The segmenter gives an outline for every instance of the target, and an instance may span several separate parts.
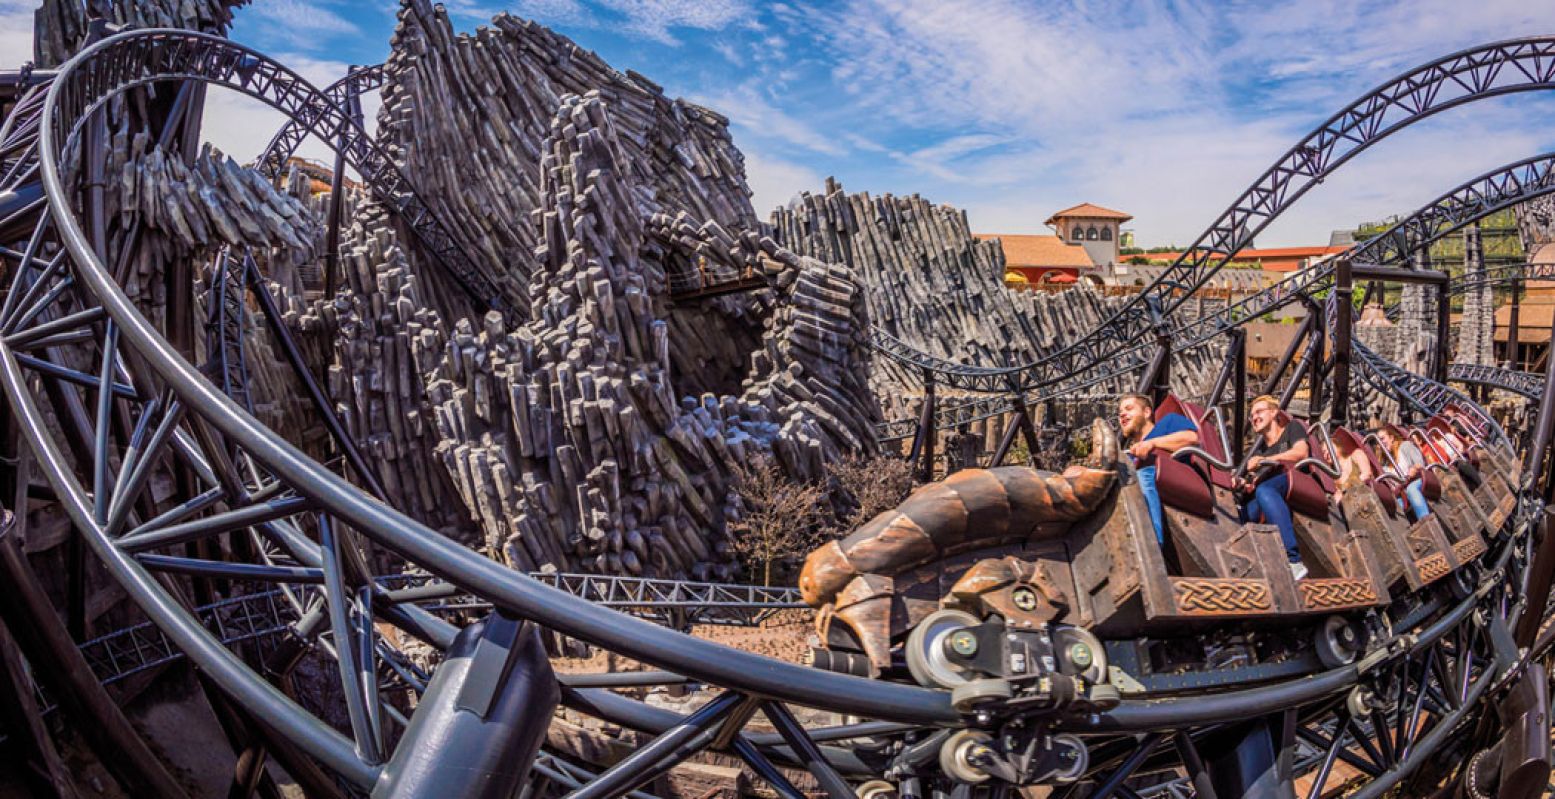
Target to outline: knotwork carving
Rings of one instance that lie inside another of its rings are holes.
[[[1254,613],[1271,611],[1273,606],[1266,581],[1225,578],[1173,578],[1173,585],[1179,611],[1191,614]]]
[[[1424,582],[1431,582],[1444,576],[1449,573],[1450,569],[1447,559],[1443,553],[1438,552],[1416,561],[1416,566]]]
[[[1454,543],[1453,548],[1455,554],[1460,562],[1467,562],[1476,558],[1487,550],[1487,546],[1479,535],[1471,535]]]
[[[1301,595],[1303,607],[1309,610],[1370,605],[1377,602],[1377,597],[1369,582],[1364,580],[1344,578],[1335,579],[1307,579],[1298,581],[1297,585]]]

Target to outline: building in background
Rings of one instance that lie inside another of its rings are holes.
[[[1083,246],[1096,267],[1106,268],[1118,263],[1119,256],[1121,224],[1134,218],[1125,213],[1088,203],[1083,203],[1055,213],[1045,221],[1066,244]]]
[[[1005,234],[974,234],[979,240],[998,239],[1001,243],[1005,258],[1006,283],[1015,283],[1017,276],[1032,287],[1074,284],[1084,274],[1093,274],[1095,265],[1084,246],[1069,243],[1053,235]]]

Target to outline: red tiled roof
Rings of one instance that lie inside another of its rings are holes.
[[[1073,217],[1086,218],[1109,218],[1127,221],[1134,217],[1122,212],[1106,208],[1089,203],[1083,203],[1057,212],[1055,212],[1043,224],[1052,225],[1056,219]]]
[[[1095,263],[1081,245],[1065,243],[1060,237],[1052,235],[998,234],[973,234],[980,240],[998,239],[1001,243],[1007,267],[1094,267]]]
[[[1310,246],[1306,247],[1295,247],[1240,250],[1232,260],[1236,262],[1267,261],[1264,265],[1265,271],[1286,272],[1293,271],[1299,266],[1298,261],[1315,258],[1345,251],[1348,248],[1341,246]],[[1173,261],[1181,256],[1181,252],[1160,252],[1158,253],[1142,253],[1143,257],[1152,260]],[[1137,255],[1119,255],[1124,261]]]

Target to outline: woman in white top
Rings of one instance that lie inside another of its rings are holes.
[[[1431,511],[1423,492],[1423,478],[1427,465],[1423,454],[1417,445],[1407,439],[1398,427],[1390,424],[1383,427],[1379,432],[1379,438],[1392,456],[1392,467],[1387,470],[1405,484],[1404,497],[1399,499],[1399,510],[1403,511],[1403,503],[1406,498],[1411,512],[1416,521],[1429,515]]]

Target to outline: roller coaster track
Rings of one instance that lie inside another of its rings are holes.
[[[581,574],[533,573],[530,577],[583,599],[661,624],[682,628],[694,624],[754,627],[782,610],[809,607],[799,600],[797,589]],[[264,590],[217,601],[195,608],[194,615],[227,647],[289,634],[300,617],[279,590]],[[151,622],[143,622],[82,642],[79,647],[102,684],[112,685],[136,675],[183,659],[183,653]],[[489,604],[455,600],[428,601],[433,612],[489,610]],[[425,592],[428,580],[410,580],[398,576],[380,581],[393,588],[421,587]]]
[[[1427,416],[1436,414],[1450,403],[1457,403],[1474,414],[1478,418],[1481,428],[1492,432],[1492,440],[1509,445],[1510,439],[1494,419],[1468,397],[1449,386],[1410,372],[1383,358],[1359,342],[1354,342],[1353,358],[1362,367],[1358,372],[1376,388]]]
[[[290,117],[257,158],[254,167],[260,174],[273,181],[281,176],[287,162],[308,135],[326,136],[334,131],[321,130],[317,121],[310,126],[297,117]],[[351,98],[382,87],[387,79],[383,64],[355,68],[346,76],[325,87],[322,92],[326,102],[334,108],[345,108]]]
[[[100,50],[89,66],[93,80],[128,86],[164,81],[191,80],[220,85],[255,98],[284,114],[302,130],[287,137],[312,133],[329,136],[373,194],[393,208],[428,254],[433,257],[479,306],[503,309],[509,304],[497,285],[462,249],[386,153],[335,102],[292,71],[246,47],[215,36],[186,31],[160,30],[113,37],[111,48]],[[71,109],[85,117],[96,106],[85,103]],[[284,140],[270,151],[278,155],[284,150]],[[341,92],[358,88],[347,81]]]
[[[75,213],[60,161],[92,109],[134,88],[165,80],[215,81],[262,98],[309,124],[347,131],[347,151],[366,146],[316,92],[258,53],[192,34],[149,31],[113,36],[86,49],[60,70],[40,112],[37,165],[49,206],[18,261],[0,318],[0,378],[36,466],[91,551],[174,647],[257,721],[356,789],[382,796],[450,795],[479,789],[465,781],[507,762],[525,773],[557,699],[576,712],[657,737],[605,772],[578,778],[577,799],[616,795],[709,746],[733,754],[784,797],[801,795],[774,763],[805,768],[832,799],[854,795],[854,785],[889,768],[913,767],[922,744],[949,729],[984,723],[955,710],[947,692],[799,666],[689,637],[507,569],[384,505],[264,427],[180,354],[122,290]],[[1129,790],[1122,783],[1165,764],[1193,763],[1251,714],[1276,719],[1305,746],[1296,768],[1315,770],[1317,789],[1340,760],[1369,778],[1357,796],[1380,797],[1423,768],[1520,666],[1544,652],[1508,653],[1505,642],[1527,584],[1529,527],[1521,516],[1484,557],[1485,581],[1426,594],[1379,628],[1364,659],[1266,684],[1238,682],[1210,693],[1184,696],[1128,695],[1115,704],[1076,714],[1043,707],[1021,710],[1031,722],[1086,736],[1094,798]],[[167,592],[158,573],[273,584],[311,639],[326,643],[336,662],[350,733],[328,725],[273,686]],[[664,671],[630,679],[704,682],[723,691],[688,717],[638,702],[575,676],[552,678],[533,638],[540,627]],[[1311,164],[1279,172],[1279,185],[1249,191],[1252,208],[1229,215],[1228,241],[1238,246],[1276,210],[1363,146],[1400,126],[1381,108],[1341,113],[1326,147],[1299,151]],[[1414,95],[1396,90],[1390,101],[1416,118],[1476,97],[1536,87],[1500,83],[1499,68],[1530,75],[1522,51],[1542,52],[1543,40],[1530,40],[1460,54],[1423,75]],[[416,684],[379,635],[388,626],[447,652],[407,722],[382,699],[387,684]],[[1362,374],[1423,410],[1465,397],[1357,348]],[[395,553],[439,582],[386,588],[358,555],[362,540]],[[190,494],[154,516],[138,510],[153,470],[174,464],[190,473]],[[223,536],[250,542],[259,562],[232,562],[163,552]],[[482,622],[460,629],[417,603],[455,596],[492,608]],[[714,606],[719,596],[678,597],[627,586],[616,600],[625,608],[686,601]],[[869,720],[830,728],[807,728],[793,715],[792,704]],[[39,399],[61,393],[79,398],[84,414],[45,413]],[[743,729],[757,709],[773,724],[773,734]],[[60,257],[45,259],[46,243],[63,245]],[[841,745],[867,736],[868,747]],[[50,354],[67,343],[70,358]]]
[[[1543,393],[1545,380],[1543,375],[1491,366],[1468,364],[1451,364],[1449,368],[1449,376],[1452,381],[1483,385],[1515,393],[1534,401],[1541,399]]]
[[[1308,296],[1322,294],[1333,287],[1335,262],[1344,257],[1357,264],[1376,266],[1412,265],[1410,259],[1433,243],[1488,215],[1555,191],[1555,152],[1523,159],[1471,178],[1395,223],[1384,232],[1268,288],[1247,297],[1215,313],[1184,322],[1171,321],[1170,334],[1175,354],[1206,345],[1230,330]],[[1105,367],[1063,389],[1050,388],[1025,393],[1024,401],[1029,407],[1049,397],[1070,394],[1074,389],[1100,385],[1143,369],[1151,359],[1154,343],[1137,343],[1119,350]],[[935,429],[949,429],[1016,410],[1011,390],[1002,395],[948,404],[936,409]],[[1532,279],[1555,274],[1555,266],[1516,264],[1491,269],[1486,279]],[[877,428],[881,441],[901,440],[913,436],[918,421],[910,419],[884,423]],[[1461,291],[1473,284],[1467,280],[1454,283]]]
[[[1346,162],[1380,140],[1420,120],[1465,103],[1510,93],[1555,88],[1555,36],[1506,41],[1461,51],[1408,72],[1376,88],[1330,118],[1284,154],[1212,224],[1179,258],[1111,317],[1080,340],[1030,363],[1006,367],[987,367],[957,363],[925,353],[881,330],[872,339],[879,353],[915,369],[933,371],[941,387],[968,392],[996,393],[1092,383],[1091,372],[1152,330],[1152,305],[1168,315],[1203,285],[1284,210]]]

